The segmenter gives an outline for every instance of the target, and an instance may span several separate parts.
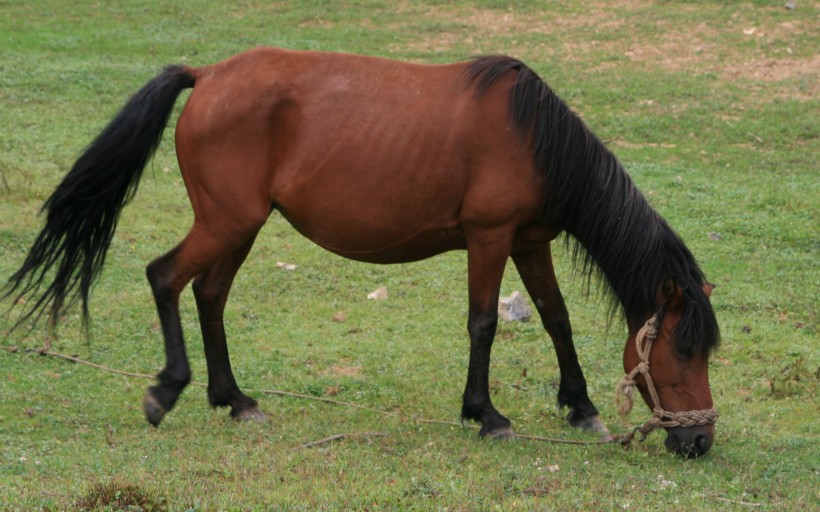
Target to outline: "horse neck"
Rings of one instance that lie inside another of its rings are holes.
[[[656,290],[665,278],[674,276],[691,297],[704,278],[691,254],[680,239],[640,194],[616,158],[569,107],[530,69],[518,61],[504,57],[492,56],[474,60],[467,69],[467,78],[474,83],[479,94],[483,94],[510,70],[517,70],[517,78],[510,95],[510,112],[513,124],[530,144],[533,166],[545,176],[543,223],[553,229],[569,233],[575,240],[574,255],[588,273],[600,273],[617,301],[623,308],[630,327],[636,327],[656,310]]]
[[[586,152],[595,156],[585,160],[586,169],[565,168],[574,178],[562,180],[565,186],[561,196],[564,230],[575,239],[573,250],[575,258],[587,273],[601,276],[617,302],[623,309],[630,328],[636,328],[657,309],[656,294],[659,285],[666,277],[675,276],[681,283],[700,282],[702,275],[692,255],[678,236],[640,193],[615,157],[596,138],[587,138],[587,143],[597,145]]]

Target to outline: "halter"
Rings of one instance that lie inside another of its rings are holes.
[[[687,427],[709,425],[716,423],[719,414],[714,408],[710,409],[675,412],[666,411],[661,406],[658,394],[650,374],[649,356],[653,343],[657,337],[657,314],[651,317],[638,332],[636,336],[636,348],[640,361],[635,368],[620,380],[616,388],[616,401],[621,415],[626,416],[631,412],[633,405],[633,391],[636,385],[635,377],[639,374],[644,376],[652,403],[653,412],[650,418],[643,424],[622,437],[620,441],[623,446],[630,445],[637,431],[642,435],[641,442],[656,428]]]

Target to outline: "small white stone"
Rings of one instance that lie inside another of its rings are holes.
[[[367,300],[384,300],[388,298],[388,291],[386,287],[380,287],[375,290],[367,295]]]
[[[525,299],[519,292],[515,291],[508,297],[503,297],[499,299],[498,310],[498,315],[502,320],[511,321],[528,321],[532,315],[532,311]]]

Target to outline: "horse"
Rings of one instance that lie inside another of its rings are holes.
[[[257,402],[241,391],[231,369],[222,315],[233,280],[268,217],[277,210],[298,232],[327,250],[347,258],[381,264],[417,261],[451,250],[467,250],[469,362],[461,409],[462,419],[479,422],[481,438],[512,437],[511,421],[491,403],[488,381],[491,350],[497,326],[499,291],[507,260],[511,258],[553,344],[560,370],[558,406],[567,408],[569,425],[606,434],[577,359],[568,312],[555,276],[551,246],[562,235],[578,268],[589,276],[598,275],[629,330],[623,354],[625,370],[640,363],[637,345],[643,324],[652,324],[655,342],[643,366],[655,369],[653,379],[642,370],[632,380],[658,417],[713,408],[708,378],[708,356],[719,343],[719,330],[709,298],[712,287],[683,241],[640,193],[616,157],[534,71],[515,58],[492,54],[453,64],[427,65],[357,55],[260,47],[205,67],[169,66],[139,90],[84,151],[44,205],[45,224],[20,267],[5,284],[4,297],[25,298],[18,323],[48,317],[54,324],[68,307],[80,300],[85,321],[89,317],[89,291],[103,268],[122,208],[136,193],[143,169],[157,148],[181,91],[193,88],[175,127],[176,155],[194,214],[193,226],[179,244],[147,265],[146,271],[161,324],[166,364],[145,394],[143,408],[147,421],[157,427],[191,379],[177,303],[182,289],[192,281],[207,362],[209,404],[230,409],[230,415],[240,420],[264,420]],[[684,457],[703,456],[714,443],[714,419],[686,425],[666,422],[666,447]]]

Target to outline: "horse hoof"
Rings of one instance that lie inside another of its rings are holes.
[[[612,440],[612,437],[606,425],[600,420],[598,416],[594,416],[585,419],[578,424],[577,426],[586,432],[594,432],[600,434],[602,440],[607,441]]]
[[[490,430],[485,432],[485,431],[480,432],[480,436],[486,439],[497,440],[510,440],[515,438],[516,436],[513,430],[510,426],[506,426]]]
[[[237,414],[233,417],[240,422],[264,423],[267,419],[266,415],[260,411],[257,407],[248,407],[243,409]]]
[[[153,395],[149,389],[145,395],[143,401],[143,408],[145,416],[148,422],[155,427],[159,425],[167,411]]]

